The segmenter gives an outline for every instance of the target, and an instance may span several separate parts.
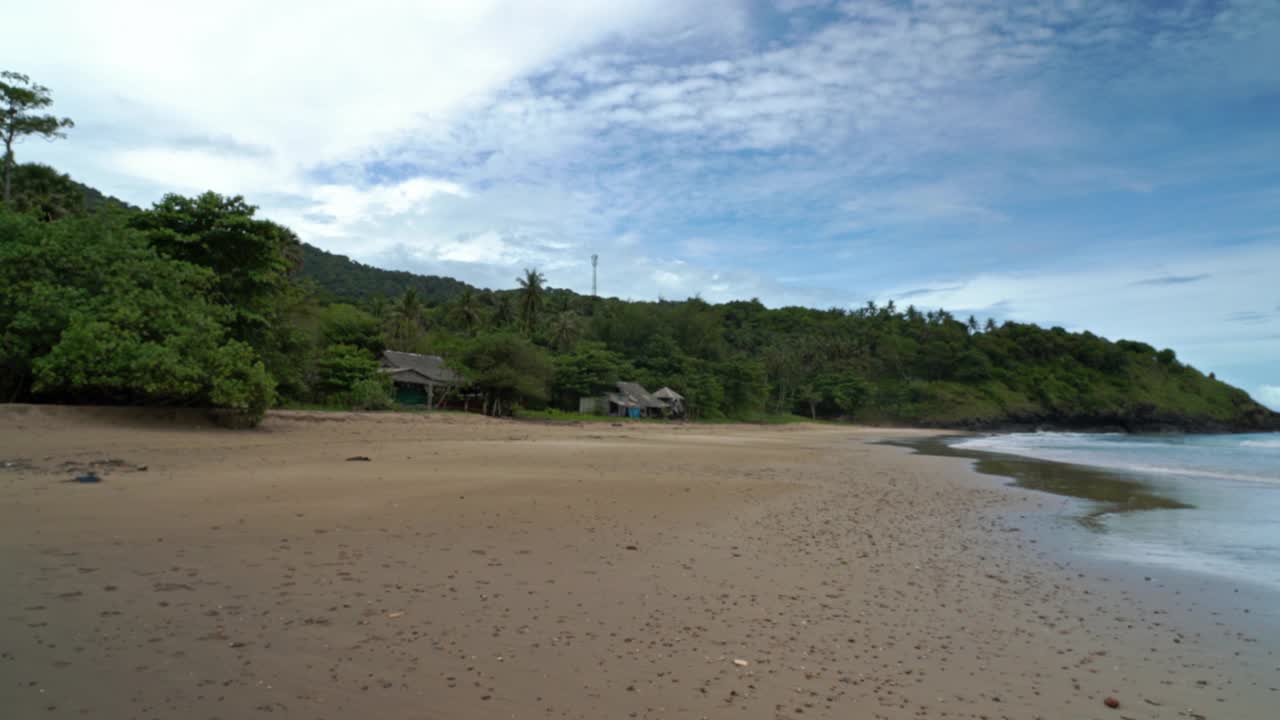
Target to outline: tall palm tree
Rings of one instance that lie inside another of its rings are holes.
[[[453,309],[453,313],[456,320],[468,334],[474,333],[481,320],[481,312],[478,298],[471,288],[466,288],[457,298]]]
[[[385,322],[390,312],[390,302],[385,295],[378,293],[367,300],[367,311],[381,321]]]
[[[423,307],[415,289],[409,288],[394,305],[391,312],[393,327],[392,335],[401,349],[407,348],[411,342],[422,328],[423,320]]]
[[[526,269],[523,277],[517,278],[520,288],[520,318],[526,334],[532,335],[533,331],[536,326],[538,314],[543,305],[545,276],[535,269]]]
[[[571,350],[581,335],[581,326],[579,316],[570,310],[557,315],[551,326],[552,341],[557,349],[564,353]]]
[[[500,329],[510,326],[515,321],[515,316],[510,295],[505,293],[497,295],[496,306],[492,319],[492,323],[494,327]]]

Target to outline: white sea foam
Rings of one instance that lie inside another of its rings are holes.
[[[1231,436],[1128,436],[1121,434],[1096,434],[1051,432],[994,435],[962,439],[953,443],[954,448],[1014,455],[1043,460],[1090,466],[1143,475],[1211,480],[1280,483],[1280,459],[1274,451],[1280,448],[1280,437],[1254,436],[1241,439]]]
[[[1103,531],[1093,536],[1097,541],[1083,544],[1090,552],[1112,558],[1253,582],[1280,590],[1280,434],[1222,435],[1111,435],[1072,433],[1020,433],[960,439],[952,444],[956,448],[1083,465],[1121,473],[1148,486],[1155,493],[1188,505],[1178,511],[1108,512],[1098,517]]]
[[[1124,562],[1139,562],[1143,564],[1211,575],[1280,589],[1280,569],[1270,566],[1260,568],[1255,564],[1241,561],[1228,555],[1200,552],[1183,546],[1144,541],[1110,535],[1103,539],[1096,551],[1098,556]]]

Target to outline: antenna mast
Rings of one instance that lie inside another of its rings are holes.
[[[592,296],[595,297],[598,295],[597,288],[597,278],[598,254],[594,254],[591,256],[592,268]]]

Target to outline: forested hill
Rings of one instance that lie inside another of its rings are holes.
[[[511,290],[478,290],[457,280],[381,270],[302,244],[289,229],[257,217],[254,207],[238,197],[169,195],[145,211],[103,196],[46,167],[25,165],[14,173],[14,200],[0,215],[0,401],[203,405],[225,408],[252,422],[271,404],[292,403],[372,409],[391,405],[389,380],[377,370],[376,356],[386,348],[439,355],[465,375],[489,412],[508,414],[515,408],[576,410],[579,397],[600,394],[622,379],[680,392],[693,418],[750,420],[783,415],[882,423],[979,428],[1042,427],[1093,429],[1219,431],[1280,430],[1280,417],[1237,389],[1180,361],[1173,350],[1019,323],[953,317],[947,311],[871,304],[855,309],[767,308],[754,300],[712,304],[699,300],[642,302],[590,297],[546,287],[543,276],[531,268]]]
[[[345,256],[330,253],[303,242],[301,248],[302,265],[297,276],[313,281],[320,290],[334,300],[359,304],[370,301],[377,297],[390,298],[398,297],[413,289],[422,301],[434,304],[448,302],[472,286],[452,278],[420,275],[408,272],[384,270],[354,261]]]
[[[36,163],[14,165],[12,182],[13,192],[12,203],[13,209],[32,213],[47,220],[51,220],[70,215],[90,213],[106,209],[134,211],[139,209],[115,197],[106,195],[94,188],[79,182],[47,165]]]

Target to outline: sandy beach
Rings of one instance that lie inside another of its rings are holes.
[[[877,441],[936,433],[815,425],[775,427],[635,424],[548,425],[453,415],[273,412],[259,431],[217,430],[190,413],[10,406],[0,411],[0,716],[15,718],[615,718],[1265,718],[1280,698],[1275,638],[1259,637],[1246,608],[1227,599],[1206,608],[1203,595],[1143,588],[1143,578],[1108,577],[1072,564],[1036,529],[1061,503],[1051,496],[1004,487],[955,458],[923,457]],[[94,485],[66,481],[91,468],[104,480]]]

